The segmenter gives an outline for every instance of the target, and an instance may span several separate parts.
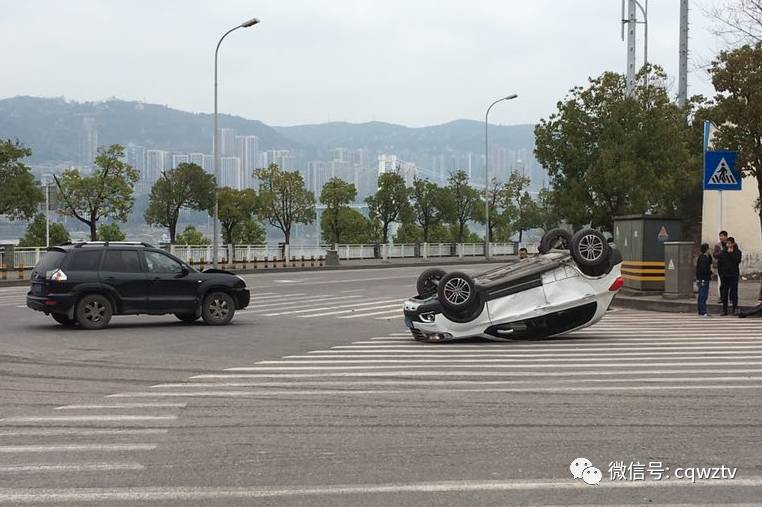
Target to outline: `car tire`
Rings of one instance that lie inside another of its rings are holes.
[[[58,323],[67,327],[73,327],[77,324],[75,319],[70,319],[66,314],[56,313],[52,313],[51,316]]]
[[[454,312],[458,312],[470,309],[477,300],[477,295],[476,286],[473,280],[468,274],[461,272],[451,272],[442,277],[437,288],[437,294],[440,302],[445,309]]]
[[[229,323],[233,317],[235,312],[235,303],[232,297],[228,294],[224,292],[214,292],[207,295],[204,299],[202,307],[202,318],[207,325],[225,325]]]
[[[416,285],[416,288],[420,297],[427,298],[437,294],[437,287],[441,279],[445,276],[446,272],[444,270],[437,268],[432,268],[426,270],[419,275]]]
[[[611,252],[611,248],[607,240],[603,234],[593,229],[582,229],[573,236],[571,243],[571,252],[574,260],[580,268],[596,268],[608,264]]]
[[[175,315],[179,320],[183,322],[190,323],[194,322],[201,316],[199,316],[194,313],[176,313]]]
[[[81,328],[91,330],[104,329],[109,323],[113,313],[113,309],[111,301],[106,297],[100,294],[90,294],[81,298],[77,304],[75,313],[77,322]]]
[[[569,231],[558,228],[557,229],[553,229],[546,233],[541,239],[540,244],[538,249],[541,254],[545,254],[554,249],[569,250],[571,249],[572,241],[572,235]]]

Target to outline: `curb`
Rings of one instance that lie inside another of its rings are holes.
[[[620,308],[665,313],[689,313],[693,314],[697,313],[697,306],[696,302],[679,301],[672,301],[668,299],[659,300],[657,299],[649,299],[617,295],[612,302],[612,306]],[[707,306],[707,310],[710,315],[718,315],[722,313],[722,306],[710,302]],[[738,310],[745,311],[753,307],[740,305]]]
[[[483,264],[512,263],[516,261],[516,256],[509,256],[504,258],[491,260],[468,258],[438,262],[436,259],[412,263],[394,263],[394,262],[375,264],[347,265],[329,266],[272,268],[247,269],[243,270],[230,270],[235,273],[248,275],[257,274],[280,273],[290,273],[320,271],[359,270],[416,267],[443,266],[469,264]],[[31,282],[28,278],[23,280],[10,280],[0,281],[0,287],[9,287],[26,286]],[[220,269],[224,269],[223,265]]]

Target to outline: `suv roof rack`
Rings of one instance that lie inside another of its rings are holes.
[[[97,246],[102,246],[107,247],[111,245],[125,246],[142,246],[148,248],[154,248],[154,246],[148,243],[144,242],[117,241],[116,241],[85,241],[74,244],[74,248],[79,248],[90,245]]]

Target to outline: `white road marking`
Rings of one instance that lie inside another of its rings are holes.
[[[361,292],[365,292],[365,289],[353,289],[351,290],[343,290],[340,292],[345,293]]]
[[[500,481],[459,481],[315,486],[239,488],[189,487],[133,487],[111,488],[27,489],[0,489],[0,503],[70,503],[122,501],[143,502],[190,501],[269,498],[327,496],[348,496],[409,493],[468,493],[492,491],[516,492],[537,491],[592,491],[591,487],[578,480],[532,480]],[[658,481],[600,481],[595,490],[665,488],[694,488],[705,487],[716,489],[762,486],[762,477],[748,477],[729,480],[709,480],[696,483],[686,480],[669,479]]]
[[[263,314],[266,316],[276,316],[297,314],[315,312],[321,312],[327,310],[331,310],[351,308],[356,308],[372,306],[387,303],[393,303],[399,301],[394,299],[389,300],[384,300],[372,301],[361,303],[353,303],[355,302],[344,303],[337,306],[329,306],[314,308],[303,309]],[[306,317],[327,315],[331,315],[334,313],[329,313],[323,314],[319,313],[317,314],[304,316]],[[324,304],[330,304],[329,300],[321,303]]]
[[[302,296],[306,296],[306,293],[293,293],[291,294],[282,294],[270,295],[264,296],[266,295],[253,295],[249,298],[251,302],[255,302],[271,300],[287,299],[288,298]]]
[[[618,391],[692,390],[762,389],[762,383],[747,385],[707,385],[631,386],[590,386],[570,387],[566,386],[552,387],[504,388],[457,388],[439,389],[433,388],[394,390],[383,389],[373,390],[338,389],[308,390],[288,390],[206,391],[168,391],[121,393],[121,397],[148,397],[237,397],[276,396],[295,395],[338,395],[349,394],[354,395],[420,393],[437,395],[459,393],[523,393],[546,392],[569,392]]]
[[[356,311],[355,309],[345,310],[328,312],[313,314],[303,315],[299,315],[300,318],[309,318],[327,316],[335,315],[344,314]],[[400,302],[395,302],[397,303],[392,304],[376,306],[375,308],[390,308],[399,307]],[[353,306],[351,305],[345,305],[348,306]],[[394,300],[390,300],[393,302]]]
[[[187,403],[127,403],[123,404],[99,405],[69,405],[57,407],[53,410],[89,410],[112,409],[125,409],[148,408],[182,408],[186,407]]]
[[[78,415],[74,416],[49,416],[27,417],[23,416],[6,418],[0,419],[0,423],[20,423],[43,422],[114,422],[143,421],[165,421],[178,419],[176,415],[147,416],[139,415]]]
[[[332,296],[316,296],[313,298],[294,300],[291,299],[276,303],[258,304],[249,308],[252,311],[259,313],[266,311],[273,311],[274,307],[303,307],[307,305],[323,305],[334,301],[347,300],[353,300],[361,298],[363,296],[340,296],[336,297]]]
[[[69,452],[108,452],[131,451],[146,451],[155,449],[158,444],[141,444],[82,444],[60,445],[28,445],[6,446],[0,446],[0,454],[23,453]]]
[[[27,429],[25,428],[8,431],[0,431],[0,437],[35,436],[44,436],[81,435],[85,436],[108,435],[143,435],[164,434],[168,433],[169,429],[110,429],[88,428],[71,428],[49,429]]]
[[[95,472],[117,470],[141,470],[145,467],[138,463],[80,463],[76,464],[59,464],[55,465],[49,464],[18,465],[0,466],[0,473],[4,473],[11,474],[16,473],[63,472]],[[0,502],[5,503],[15,503],[6,498],[3,493],[0,493]],[[18,502],[24,503],[27,501],[19,499]]]

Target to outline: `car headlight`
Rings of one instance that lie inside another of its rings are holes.
[[[434,323],[435,319],[435,314],[433,313],[424,313],[419,316],[422,322],[430,323]]]

